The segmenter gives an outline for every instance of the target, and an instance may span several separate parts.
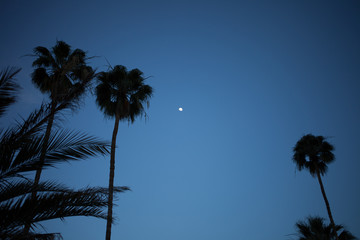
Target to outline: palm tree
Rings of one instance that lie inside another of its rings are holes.
[[[331,152],[335,149],[332,145],[327,142],[323,136],[316,136],[309,134],[302,137],[296,144],[293,150],[294,151],[293,160],[297,166],[298,170],[307,169],[313,177],[317,176],[318,181],[320,185],[321,190],[326,206],[330,221],[336,236],[336,239],[338,239],[337,233],[335,227],[335,225],[330,208],[330,205],[327,198],[322,181],[321,176],[327,172],[328,167],[327,165],[335,160],[334,154]]]
[[[68,101],[77,100],[84,91],[86,86],[94,76],[94,72],[90,67],[86,66],[86,53],[78,48],[73,51],[69,45],[62,41],[57,41],[57,42],[50,52],[46,47],[39,46],[34,49],[35,56],[37,57],[32,64],[36,68],[32,74],[32,82],[38,87],[42,93],[46,93],[50,94],[51,103],[50,114],[47,125],[41,159],[45,158],[48,141],[50,135],[56,108],[61,102]],[[35,186],[40,179],[41,169],[40,167],[36,173]]]
[[[150,86],[144,84],[145,78],[141,75],[143,74],[140,70],[136,69],[129,71],[123,66],[117,64],[114,68],[107,72],[101,72],[98,76],[99,83],[96,89],[96,102],[107,117],[115,118],[115,123],[112,136],[110,160],[109,187],[109,193],[108,212],[106,234],[106,240],[110,240],[111,236],[112,211],[113,205],[113,193],[115,162],[115,154],[116,138],[118,131],[119,121],[124,120],[133,123],[136,117],[144,113],[144,108],[143,103],[147,101],[152,95],[153,90]]]
[[[324,219],[319,217],[308,217],[306,222],[302,221],[298,221],[296,224],[297,232],[298,232],[299,240],[331,240],[336,239],[337,232],[341,231],[339,235],[338,236],[339,240],[354,240],[357,238],[348,231],[346,229],[345,231],[343,226],[339,225],[335,225],[336,234],[334,234],[334,230],[332,224],[327,225],[324,223]]]
[[[34,61],[32,65],[36,68],[32,74],[32,82],[39,88],[42,93],[46,93],[50,95],[51,102],[50,107],[50,115],[48,120],[40,158],[40,162],[44,162],[45,157],[47,150],[52,127],[57,107],[64,102],[73,103],[84,93],[87,86],[94,77],[95,73],[92,68],[86,65],[86,53],[78,48],[73,51],[69,45],[62,41],[57,41],[56,45],[51,50],[51,51],[44,47],[39,46],[34,49],[36,59]],[[34,184],[34,189],[40,180],[42,169],[41,164],[36,172]],[[36,190],[32,194],[33,198],[36,198]],[[26,232],[31,226],[27,226],[25,230]]]
[[[45,137],[42,133],[45,124],[50,117],[51,107],[43,104],[40,109],[34,112],[26,119],[14,126],[0,131],[0,217],[0,239],[53,239],[62,235],[56,233],[39,233],[34,231],[41,221],[57,218],[61,219],[72,216],[91,216],[105,219],[106,215],[104,211],[108,202],[108,189],[99,187],[86,188],[78,190],[74,190],[53,182],[47,181],[38,182],[35,189],[39,194],[36,199],[32,198],[30,193],[34,191],[33,182],[26,177],[26,173],[37,170],[41,166],[49,167],[59,162],[84,159],[91,156],[108,154],[110,145],[108,143],[82,133],[63,130],[59,130],[50,136],[49,146],[44,162],[40,158]],[[0,108],[6,110],[16,97],[14,90],[14,77],[18,71],[7,69],[0,74],[0,92],[12,101],[0,101]],[[126,191],[128,187],[115,187],[115,193]],[[34,226],[27,231],[23,231],[24,225]],[[54,110],[63,109],[63,104]]]

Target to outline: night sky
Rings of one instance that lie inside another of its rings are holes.
[[[154,88],[147,119],[138,119],[132,126],[123,121],[119,128],[116,156],[115,185],[128,186],[133,190],[120,195],[114,210],[117,220],[112,229],[112,239],[133,240],[220,240],[264,240],[295,239],[295,223],[311,215],[324,217],[329,224],[325,205],[317,180],[306,171],[297,171],[292,160],[292,148],[304,134],[324,135],[335,148],[336,161],[329,165],[329,170],[323,180],[336,225],[341,223],[356,236],[360,238],[360,155],[360,1],[195,1],[10,1],[2,0],[0,4],[0,67],[15,66],[23,68],[17,77],[22,87],[19,102],[6,117],[1,119],[2,125],[10,125],[19,115],[24,117],[48,98],[31,84],[32,62],[34,58],[28,56],[36,46],[52,47],[61,39],[73,47],[87,51],[89,56],[97,56],[88,63],[99,71],[108,70],[107,61],[113,65],[125,65],[128,69],[139,68],[147,78],[146,83]],[[109,160],[108,156],[58,166],[43,173],[43,179],[53,179],[76,188],[88,186],[108,186]],[[106,119],[95,103],[95,97],[89,93],[76,113],[66,115],[63,124],[66,128],[83,131],[110,141],[114,123],[114,119]],[[48,232],[61,232],[65,240],[105,239],[106,220],[74,216],[63,221],[55,220],[42,223]]]

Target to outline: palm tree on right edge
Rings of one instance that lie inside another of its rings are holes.
[[[96,101],[98,105],[107,117],[115,118],[115,123],[112,136],[110,160],[109,187],[108,209],[106,233],[106,240],[110,240],[111,237],[113,198],[114,176],[115,168],[115,155],[116,139],[120,120],[133,123],[136,117],[141,115],[145,112],[143,104],[148,102],[152,95],[153,91],[151,86],[144,84],[145,79],[142,72],[138,69],[134,69],[128,72],[125,66],[118,65],[107,72],[101,72],[98,76],[99,83],[96,89]]]
[[[331,225],[333,229],[334,235],[336,236],[336,240],[338,240],[338,236],[335,223],[333,219],[330,207],[321,178],[321,175],[324,175],[327,171],[328,168],[327,165],[335,160],[334,154],[331,152],[335,149],[331,144],[327,142],[323,136],[315,136],[311,134],[307,134],[300,139],[296,144],[293,150],[294,152],[293,159],[299,171],[303,169],[307,169],[313,177],[317,177],[326,206]]]

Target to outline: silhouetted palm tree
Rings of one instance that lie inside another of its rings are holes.
[[[86,86],[94,76],[94,72],[90,67],[86,66],[86,53],[78,48],[73,51],[69,45],[62,41],[58,41],[51,51],[44,47],[39,46],[34,49],[35,56],[37,57],[33,64],[36,68],[32,74],[32,82],[44,93],[50,94],[51,103],[50,114],[45,135],[45,139],[41,159],[45,157],[48,139],[49,138],[53,122],[56,108],[59,104],[65,101],[70,101],[78,99],[80,95],[84,92]],[[39,181],[41,173],[41,168],[36,172],[35,183]]]
[[[34,112],[26,119],[14,126],[0,131],[0,239],[53,239],[62,235],[55,233],[45,234],[34,232],[35,228],[41,221],[72,216],[91,216],[106,219],[104,211],[108,202],[108,189],[99,187],[74,190],[53,182],[45,181],[39,182],[35,189],[38,193],[37,199],[30,196],[34,189],[33,182],[26,177],[25,173],[37,170],[40,166],[48,167],[60,162],[83,159],[91,156],[108,154],[110,145],[93,137],[76,132],[64,131],[59,130],[50,136],[49,146],[44,161],[40,159],[43,141],[45,137],[42,133],[45,124],[50,116],[50,106],[42,105],[40,109]],[[13,88],[2,86],[16,86],[13,78],[17,71],[6,70],[1,73],[0,92],[9,98],[15,99]],[[13,101],[0,101],[0,109],[6,109]],[[126,187],[116,187],[114,192],[122,192],[129,189]],[[30,231],[24,231],[24,225],[33,225]]]
[[[332,225],[331,224],[327,225],[324,223],[324,219],[319,217],[308,217],[307,222],[301,221],[296,222],[296,227],[298,232],[299,240],[332,240],[336,239],[336,234],[334,234],[334,229]],[[345,230],[344,231],[344,227],[340,225],[336,225],[335,228],[336,232],[338,236],[339,240],[355,240],[356,238],[349,231]]]
[[[116,136],[118,131],[119,121],[121,120],[125,120],[133,123],[136,117],[144,113],[144,108],[143,103],[147,101],[152,95],[153,90],[150,86],[144,84],[144,79],[140,70],[134,69],[128,72],[124,66],[117,65],[114,68],[107,72],[101,72],[98,77],[100,83],[96,88],[96,102],[107,117],[115,118],[115,123],[112,136],[110,162],[109,185],[109,194],[108,213],[106,233],[106,240],[110,240],[111,236],[112,211],[113,205],[113,193],[112,191],[114,183],[115,157]]]
[[[333,153],[334,147],[326,141],[323,136],[316,136],[309,134],[302,137],[296,144],[293,150],[294,151],[293,160],[296,163],[298,170],[307,169],[313,177],[317,176],[317,177],[325,203],[331,224],[333,226],[336,237],[337,240],[338,238],[337,234],[335,230],[335,225],[330,208],[330,207],[324,188],[321,178],[321,175],[324,175],[328,170],[327,164],[333,162],[335,158]]]
[[[34,61],[32,65],[36,68],[32,74],[32,82],[38,87],[42,93],[46,93],[50,95],[51,102],[50,107],[50,116],[49,116],[41,153],[40,160],[42,162],[44,161],[47,150],[52,127],[56,111],[55,110],[59,105],[65,102],[72,103],[77,100],[84,92],[87,85],[93,78],[95,74],[91,67],[86,65],[86,53],[78,48],[73,51],[69,45],[62,41],[57,41],[56,45],[51,50],[51,51],[44,47],[39,46],[34,49],[36,59]],[[42,169],[41,165],[36,172],[34,184],[35,189],[40,180]],[[34,199],[36,196],[36,190],[32,194]],[[31,227],[27,226],[26,231]]]

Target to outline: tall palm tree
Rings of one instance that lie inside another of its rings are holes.
[[[56,45],[50,50],[41,46],[36,47],[34,51],[36,58],[32,65],[36,68],[32,74],[32,80],[36,87],[38,87],[42,93],[50,94],[51,103],[50,114],[47,125],[41,159],[45,158],[48,141],[53,123],[56,107],[61,103],[65,101],[77,100],[85,90],[86,86],[94,76],[94,73],[92,69],[86,65],[86,53],[78,48],[73,51],[69,45],[62,41],[57,41]],[[40,179],[41,169],[40,167],[36,173],[35,186]]]
[[[297,233],[298,231],[299,240],[332,240],[336,238],[336,234],[334,234],[334,230],[332,225],[331,224],[327,225],[324,223],[324,219],[319,217],[308,217],[306,222],[304,221],[299,221],[296,223]],[[336,233],[339,232],[338,236],[339,240],[354,240],[357,238],[348,231],[346,231],[342,225],[336,225],[335,227]]]
[[[106,234],[106,240],[110,240],[111,236],[112,213],[113,203],[113,194],[115,161],[115,153],[116,139],[118,131],[119,121],[124,120],[133,123],[136,117],[144,113],[144,108],[143,104],[151,98],[153,91],[149,85],[144,84],[145,79],[142,75],[144,74],[140,70],[136,69],[129,71],[124,66],[118,65],[114,67],[114,68],[107,72],[101,72],[98,76],[99,83],[96,89],[96,102],[107,117],[115,118],[115,123],[112,136],[110,159],[109,188],[109,193],[108,212]]]
[[[50,116],[50,107],[42,105],[40,109],[34,112],[26,119],[7,129],[0,129],[0,239],[53,239],[62,235],[55,233],[37,233],[34,228],[42,221],[58,218],[62,219],[71,216],[91,216],[105,219],[106,215],[104,211],[108,202],[108,189],[99,187],[86,188],[78,190],[74,190],[53,182],[47,181],[39,182],[36,187],[38,194],[37,199],[32,199],[31,194],[34,189],[33,182],[26,177],[26,173],[35,171],[41,166],[49,167],[59,162],[84,159],[91,156],[102,155],[109,153],[110,144],[82,133],[59,130],[50,136],[49,146],[44,161],[40,160],[42,148],[41,147],[45,137],[42,133],[43,127]],[[1,94],[0,109],[7,109],[16,97],[14,90],[14,77],[18,71],[7,69],[0,74],[0,90]],[[116,187],[114,191],[118,193],[129,189],[126,187]],[[23,225],[32,225],[31,231],[23,232]],[[4,95],[12,101],[2,101]]]
[[[330,205],[327,198],[324,187],[322,182],[321,175],[324,175],[327,171],[328,167],[327,165],[335,160],[334,154],[331,152],[335,149],[331,144],[327,142],[323,136],[316,136],[309,134],[302,137],[296,144],[293,150],[294,152],[293,159],[299,171],[303,169],[307,169],[313,177],[317,177],[326,206],[329,218],[337,239],[338,239],[337,233],[335,228],[335,224],[333,218],[330,208]]]
[[[76,49],[72,51],[69,45],[62,41],[57,41],[56,45],[50,50],[44,47],[39,46],[34,49],[34,55],[36,58],[32,64],[35,69],[32,75],[32,81],[40,90],[43,93],[49,94],[51,102],[50,107],[50,116],[49,116],[46,129],[40,158],[40,162],[44,162],[45,157],[47,150],[52,127],[57,107],[64,102],[73,103],[84,93],[87,86],[94,77],[95,73],[92,68],[86,65],[86,53],[80,49]],[[42,171],[41,165],[36,172],[34,183],[34,190],[37,184],[39,183]],[[33,191],[32,197],[36,199],[36,191]],[[26,226],[25,232],[29,230],[31,226]]]

